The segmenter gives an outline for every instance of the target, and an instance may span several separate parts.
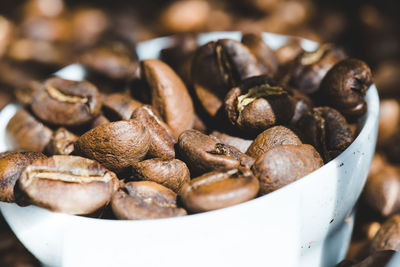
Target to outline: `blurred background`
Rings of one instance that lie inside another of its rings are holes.
[[[110,1],[57,0],[0,0],[0,109],[14,99],[13,90],[33,79],[42,79],[56,70],[75,61],[80,54],[106,39],[121,39],[133,45],[138,42],[156,37],[178,33],[232,30],[251,32],[272,32],[303,37],[320,42],[332,42],[342,47],[352,56],[365,60],[373,69],[376,84],[382,99],[398,100],[398,88],[400,84],[400,17],[397,13],[400,9],[400,1],[392,0],[369,1],[361,0],[344,1],[298,0],[194,0],[183,1],[163,0]],[[38,261],[25,250],[12,233],[2,218],[0,218],[0,266],[39,266]],[[366,205],[358,224],[371,221],[380,224],[389,214],[383,215]],[[361,226],[355,230],[354,244],[365,239],[367,232]]]

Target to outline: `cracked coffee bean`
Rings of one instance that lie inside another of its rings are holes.
[[[171,190],[157,183],[148,181],[142,181],[140,182],[129,182],[124,185],[113,195],[111,204],[113,212],[118,219],[127,220],[136,220],[149,219],[166,218],[179,216],[183,216],[187,214],[185,210],[177,206],[176,199],[177,195]]]
[[[258,133],[277,124],[283,124],[289,122],[294,113],[294,102],[286,90],[281,87],[273,85],[267,76],[256,76],[245,80],[237,87],[235,87],[228,92],[225,101],[225,112],[231,123],[246,132]]]
[[[27,166],[22,172],[19,181],[19,187],[30,199],[31,203],[57,212],[62,212],[72,214],[89,214],[95,212],[109,203],[112,195],[117,188],[119,182],[115,174],[109,171],[96,162],[82,157],[58,155],[45,159],[40,159]]]
[[[95,86],[88,82],[79,82],[61,79],[63,78],[54,77],[47,80],[42,84],[41,89],[36,92],[33,98],[31,106],[33,113],[43,121],[50,124],[64,126],[74,126],[81,125],[90,121],[96,117],[100,113],[101,103],[99,92]]]
[[[259,181],[248,171],[243,173],[236,169],[232,169],[224,172],[216,171],[207,173],[190,181],[189,183],[184,185],[180,193],[180,197],[184,205],[188,211],[195,213],[213,210],[227,207],[247,201],[256,197],[259,189]]]
[[[194,175],[200,175],[206,172],[215,171],[220,171],[238,168],[241,167],[250,168],[254,161],[254,159],[241,152],[236,148],[219,142],[213,139],[213,138],[195,130],[188,130],[181,134],[178,140],[178,147],[179,153],[183,160],[188,166],[193,176]]]

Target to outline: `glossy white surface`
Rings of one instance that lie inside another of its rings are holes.
[[[59,266],[220,266],[332,266],[343,258],[348,245],[353,225],[352,209],[364,185],[376,143],[379,102],[376,88],[372,85],[367,94],[368,112],[362,123],[363,127],[359,135],[349,148],[335,159],[308,176],[279,190],[267,195],[239,205],[211,212],[183,217],[148,221],[118,221],[100,220],[51,212],[34,206],[22,208],[14,204],[0,203],[0,209],[13,230],[24,245],[46,265]],[[141,43],[137,48],[140,58],[156,57],[160,48],[169,43],[167,37]],[[9,106],[0,113],[0,151],[6,150],[7,144],[4,134],[4,126],[15,111],[15,106]],[[199,37],[199,43],[222,37],[239,39],[240,33],[208,33]],[[287,41],[287,37],[274,34],[265,34],[265,39],[275,49]],[[304,48],[311,50],[317,46],[314,42],[303,41]],[[83,78],[65,70],[63,75],[78,79]],[[76,74],[82,73],[79,69]]]

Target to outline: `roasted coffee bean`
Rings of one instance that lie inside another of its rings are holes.
[[[147,155],[149,157],[153,157],[165,159],[174,159],[175,155],[174,145],[176,142],[171,130],[156,114],[151,106],[146,105],[137,109],[132,115],[132,119],[137,121],[141,123],[148,131],[150,136],[150,146]]]
[[[294,113],[294,101],[289,95],[287,91],[280,87],[272,85],[270,79],[266,76],[255,76],[247,79],[229,91],[225,99],[224,105],[226,114],[232,124],[237,126],[244,131],[258,133],[268,128],[277,124],[283,124],[290,121]]]
[[[38,159],[43,159],[47,157],[39,152],[11,152],[0,157],[0,201],[9,202],[14,202],[16,199],[14,193],[14,188],[23,168],[30,164],[34,161]]]
[[[191,34],[185,34],[183,35],[179,35],[173,39],[173,44],[169,47],[162,49],[160,53],[160,58],[175,70],[176,72],[182,79],[186,84],[189,84],[191,79],[190,76],[190,70],[195,50],[199,47],[195,35]]]
[[[329,44],[323,44],[316,50],[312,52],[305,52],[298,56],[296,60],[295,67],[291,71],[291,78],[290,82],[294,87],[307,94],[314,93],[319,89],[322,80],[329,70],[338,62],[346,57],[345,53],[340,49],[336,48]]]
[[[400,212],[400,171],[397,167],[393,166],[386,162],[380,169],[379,171],[373,172],[369,174],[364,190],[364,198],[367,204],[373,209],[378,212],[385,217]]]
[[[124,120],[129,120],[132,114],[135,110],[143,105],[143,104],[138,101],[133,99],[128,95],[120,93],[112,93],[114,94],[105,95],[103,98],[103,112],[109,119],[113,121]]]
[[[261,34],[248,33],[242,36],[242,43],[245,44],[256,57],[259,63],[259,67],[262,71],[265,74],[269,77],[273,78],[276,74],[278,69],[278,61],[276,56],[274,52],[264,41]]]
[[[219,143],[211,137],[195,130],[188,130],[181,134],[178,140],[178,149],[180,155],[191,171],[192,175],[200,175],[206,172],[215,171],[220,171],[238,168],[241,166],[249,168],[253,164],[254,160],[250,157],[231,146]]]
[[[287,43],[276,50],[275,54],[277,58],[277,60],[280,66],[281,66],[285,65],[294,60],[302,53],[304,53],[304,51],[302,47],[299,39],[295,38],[291,38]]]
[[[280,145],[269,150],[257,159],[252,168],[254,175],[260,180],[260,195],[264,195],[274,191],[303,177],[319,168],[323,165],[323,161],[318,152],[310,145]]]
[[[83,124],[95,118],[99,114],[101,106],[100,96],[96,87],[92,84],[88,82],[79,82],[61,79],[63,78],[54,77],[47,80],[42,84],[41,89],[35,93],[31,106],[33,113],[45,122],[56,125],[67,126],[75,126]]]
[[[228,39],[223,39],[216,42],[210,42],[198,48],[194,57],[192,65],[192,82],[196,93],[202,105],[209,115],[214,117],[222,106],[226,93],[234,86],[244,79],[253,76],[261,75],[262,73],[258,66],[257,59],[246,46],[236,41]]]
[[[382,250],[384,251],[379,251],[372,254],[360,262],[358,263],[355,262],[350,260],[343,260],[342,262],[335,266],[336,267],[382,267],[387,265],[390,261],[396,252],[397,251],[391,250]]]
[[[117,219],[130,220],[151,219],[183,216],[187,214],[185,210],[177,207],[176,199],[177,195],[171,190],[157,183],[148,181],[143,181],[139,182],[130,182],[121,187],[112,197],[112,209]]]
[[[190,183],[184,185],[181,191],[180,196],[183,203],[187,210],[194,213],[208,211],[223,208],[244,202],[253,198],[257,195],[259,188],[259,182],[250,172],[242,173],[236,169],[232,169],[224,172],[210,172],[205,174],[190,181]]]
[[[112,194],[117,190],[118,182],[116,175],[103,167],[95,161],[80,157],[59,155],[44,159],[36,160],[22,171],[19,181],[19,186],[22,191],[26,193],[32,203],[38,206],[46,208],[54,211],[72,214],[89,214],[98,210],[108,204],[111,199]]]
[[[217,131],[213,131],[210,135],[211,136],[218,138],[216,139],[227,145],[233,146],[243,153],[245,153],[251,144],[252,144],[253,140],[244,139],[239,137],[228,135],[228,134]]]
[[[395,99],[381,99],[379,109],[378,139],[377,143],[378,147],[387,144],[390,139],[397,133],[400,126],[400,106],[399,102]]]
[[[190,182],[190,175],[189,170],[184,162],[177,159],[164,160],[159,158],[153,158],[155,159],[150,159],[139,162],[132,165],[133,169],[134,177],[138,179],[143,180],[152,181],[162,185],[178,193],[184,184]]]
[[[77,152],[97,161],[107,168],[113,171],[120,172],[131,166],[132,163],[137,162],[144,158],[149,148],[150,142],[150,136],[149,132],[140,122],[133,120],[127,121],[118,121],[102,125],[90,130],[81,136],[75,144],[75,148]]]
[[[367,107],[364,98],[367,90],[372,83],[372,75],[370,69],[366,63],[360,60],[351,58],[351,59],[342,60],[334,66],[326,75],[321,84],[321,90],[325,97],[333,107],[340,111],[343,115],[357,118],[366,113]]]
[[[49,142],[52,136],[52,130],[50,129],[40,122],[27,111],[25,110],[19,110],[11,119],[8,123],[6,130],[8,139],[11,143],[14,148],[23,150],[40,152],[44,151],[45,147]]]
[[[354,139],[354,136],[351,127],[343,116],[336,110],[332,108],[323,106],[325,107],[318,107],[313,109],[312,112],[305,115],[299,121],[297,125],[301,139],[305,143],[313,145],[321,154],[327,162],[340,154],[351,144]]]
[[[266,130],[257,136],[248,149],[246,153],[250,156],[256,159],[269,150],[277,146],[284,145],[301,145],[302,143],[298,136],[294,132],[287,128],[283,126],[276,126]]]
[[[306,114],[310,112],[312,112],[312,108],[314,107],[313,101],[305,94],[304,94],[297,90],[293,89],[292,89],[288,91],[294,101],[295,104],[294,113],[289,123],[290,126],[295,128],[299,120]]]
[[[137,62],[137,57],[135,49],[124,42],[113,39],[115,40],[100,43],[94,48],[87,51],[81,55],[80,62],[86,67],[92,71],[100,75],[108,78],[118,80],[132,78],[138,66],[134,63]]]
[[[55,131],[49,143],[46,148],[46,152],[50,155],[70,155],[74,150],[74,144],[78,139],[79,137],[74,134],[66,129],[62,127]]]
[[[397,251],[400,247],[400,214],[394,215],[384,222],[372,241],[371,244],[371,253],[383,250],[395,250]]]
[[[101,125],[110,123],[110,120],[107,118],[102,114],[98,116],[91,122],[90,129],[91,127],[91,129]]]
[[[191,129],[193,125],[195,115],[192,100],[184,83],[170,67],[161,61],[152,59],[142,61],[142,74],[144,79],[145,79],[151,90],[152,106],[158,112],[162,118],[172,130],[175,138],[178,138],[180,134],[186,130]]]
[[[34,80],[28,82],[22,86],[16,88],[15,92],[15,96],[18,102],[24,106],[30,106],[33,100],[34,95],[39,91],[41,86],[40,82]]]

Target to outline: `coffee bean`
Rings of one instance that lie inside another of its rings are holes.
[[[43,83],[41,89],[35,93],[31,106],[33,113],[45,122],[56,125],[67,126],[75,126],[83,124],[95,118],[99,114],[101,106],[100,96],[95,86],[88,82],[76,82],[55,77],[47,80]]]
[[[256,159],[265,153],[269,150],[277,146],[284,145],[301,145],[302,143],[298,136],[294,132],[287,128],[283,126],[276,126],[266,130],[257,136],[248,149],[246,153],[250,156]]]
[[[150,146],[147,155],[149,157],[156,157],[164,159],[173,159],[175,156],[174,144],[177,142],[172,134],[172,130],[162,121],[151,106],[146,105],[137,109],[132,115],[132,119],[137,121],[141,123],[148,131],[150,136]]]
[[[11,152],[0,157],[0,201],[9,202],[15,202],[14,188],[23,168],[30,164],[34,161],[38,159],[43,159],[47,157],[39,152]]]
[[[379,122],[377,147],[381,147],[388,143],[388,142],[398,131],[400,124],[400,106],[399,102],[395,99],[383,99],[380,101],[379,112]]]
[[[242,39],[242,43],[246,45],[256,57],[259,63],[259,67],[262,71],[264,75],[265,74],[269,77],[273,78],[276,74],[278,69],[278,61],[274,51],[267,45],[262,38],[261,34],[247,33],[248,34],[243,34]]]
[[[265,76],[256,76],[245,80],[237,87],[235,87],[229,91],[225,99],[224,105],[226,114],[232,124],[237,126],[244,131],[258,133],[268,128],[277,124],[282,124],[290,121],[294,113],[294,103],[287,91],[280,87],[272,85],[272,84],[269,78]]]
[[[159,158],[153,158],[155,159],[150,159],[139,162],[132,165],[133,169],[134,177],[138,179],[143,180],[152,181],[162,185],[172,190],[178,194],[182,186],[190,181],[190,175],[189,170],[184,162],[177,159],[164,160]]]
[[[332,46],[331,44],[323,44],[316,50],[312,52],[303,52],[296,60],[295,67],[291,71],[291,79],[290,83],[296,88],[305,93],[309,94],[318,91],[322,80],[329,70],[338,62],[346,58],[345,54],[342,50]]]
[[[249,168],[253,163],[254,160],[237,149],[231,146],[219,143],[211,137],[201,133],[201,132],[194,130],[188,130],[181,134],[178,141],[178,147],[180,155],[191,171],[192,175],[200,175],[206,172],[215,171],[220,171],[238,168],[241,166]]]
[[[259,189],[259,181],[249,172],[242,173],[236,169],[232,169],[224,172],[213,172],[207,173],[190,181],[190,183],[184,185],[180,193],[180,196],[185,207],[190,211],[194,213],[208,211],[226,207],[241,203],[254,198],[257,194]]]
[[[33,204],[55,211],[73,214],[89,214],[98,210],[108,204],[114,191],[118,188],[118,180],[115,174],[107,170],[95,161],[80,157],[59,155],[44,159],[36,160],[22,171],[19,181],[19,186],[23,192],[25,192]]]
[[[242,80],[252,76],[261,75],[262,73],[258,66],[257,59],[246,46],[236,41],[228,39],[223,39],[216,42],[210,42],[198,48],[194,57],[192,65],[192,81],[197,95],[202,105],[209,115],[214,117],[222,105],[226,94],[232,87],[237,85]]]
[[[132,114],[135,110],[143,105],[143,104],[138,101],[133,99],[128,95],[120,93],[112,93],[114,94],[105,95],[103,98],[103,113],[112,121],[125,120],[129,120]]]
[[[312,145],[317,149],[327,162],[340,154],[351,144],[354,139],[353,131],[350,126],[340,112],[330,107],[325,106],[312,109],[312,113],[305,114],[298,122],[297,127],[299,130],[299,134],[303,142]]]
[[[303,177],[319,168],[323,165],[323,161],[318,152],[310,145],[280,145],[271,149],[257,159],[252,168],[254,175],[260,180],[260,194],[264,195],[274,191]]]
[[[400,246],[400,214],[394,215],[384,222],[372,241],[371,244],[371,253],[384,250],[398,250]]]
[[[54,132],[52,137],[46,148],[46,152],[50,155],[70,155],[74,150],[74,144],[78,139],[79,137],[74,134],[66,129],[62,127],[63,128],[60,128]]]
[[[151,90],[152,104],[153,108],[159,113],[161,117],[172,130],[175,138],[178,138],[181,133],[192,128],[194,121],[194,110],[191,98],[184,83],[174,71],[166,64],[159,60],[144,60],[142,63],[142,74],[144,79],[145,79]]]
[[[16,98],[18,102],[24,106],[30,106],[33,100],[34,95],[40,90],[41,86],[40,82],[33,80],[34,81],[30,81],[25,84],[21,86],[16,88],[15,93]]]
[[[144,158],[150,146],[150,136],[149,132],[140,122],[133,120],[127,121],[118,121],[102,125],[90,130],[81,136],[75,144],[75,148],[77,152],[89,158],[97,161],[107,168],[113,171],[120,172],[131,166],[132,163],[137,162]]]
[[[52,130],[40,122],[27,111],[25,110],[19,110],[9,121],[6,129],[7,135],[14,148],[23,150],[40,152],[44,151],[45,147],[49,142],[52,136]]]
[[[343,115],[357,118],[365,114],[367,109],[364,97],[368,88],[369,88],[372,83],[372,74],[370,69],[366,63],[357,59],[347,59],[339,62],[327,73],[321,84],[321,91],[332,106],[341,112]]]
[[[117,219],[130,220],[151,219],[183,216],[187,214],[185,210],[177,207],[176,200],[176,194],[171,190],[157,183],[148,181],[144,181],[140,182],[130,182],[121,187],[112,197],[112,209]]]
[[[213,131],[210,135],[211,136],[218,138],[216,139],[227,145],[232,146],[238,149],[243,153],[245,153],[253,141],[253,140],[244,139],[239,137],[229,135],[225,133],[217,131]]]

